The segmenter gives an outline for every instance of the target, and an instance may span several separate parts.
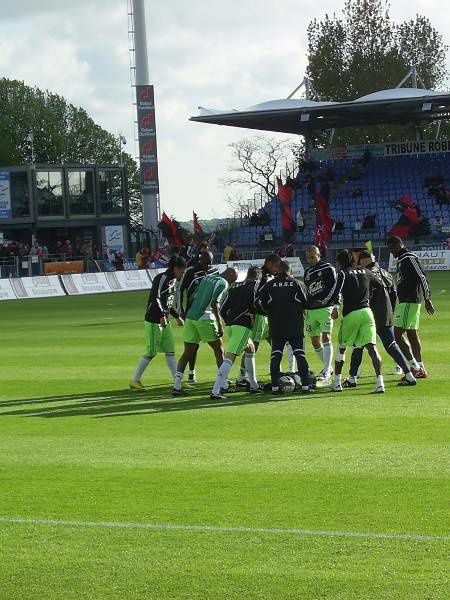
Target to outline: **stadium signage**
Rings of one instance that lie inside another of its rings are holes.
[[[362,145],[353,145],[338,147],[327,149],[315,149],[311,151],[311,157],[316,160],[329,160],[352,159],[362,158],[365,153],[369,151],[372,158],[394,157],[414,155],[436,154],[446,153],[450,152],[450,140],[424,140],[420,141],[409,141],[388,143],[384,144]]]
[[[0,219],[7,220],[12,218],[11,202],[10,187],[10,172],[0,172]]]
[[[154,87],[151,85],[136,85],[136,92],[137,114],[140,165],[141,173],[141,184],[144,192],[149,192],[159,193],[158,161],[157,156],[156,127],[155,109],[154,98]]]
[[[450,270],[450,250],[424,250],[420,251],[413,251],[419,259],[423,269],[426,271],[437,271]],[[397,269],[397,262],[391,254],[389,265],[389,270],[394,273]]]
[[[16,296],[12,287],[11,283],[9,279],[0,279],[0,301],[5,300],[15,300]]]
[[[107,281],[105,273],[86,273],[82,274],[76,274],[62,275],[61,278],[65,289],[68,295],[76,295],[91,294],[112,292],[111,288]]]
[[[105,275],[112,291],[117,291],[146,290],[151,288],[151,281],[145,270],[132,270],[130,271],[125,271],[107,272]]]
[[[40,276],[21,278],[14,278],[10,280],[15,294],[18,299],[40,298],[64,296],[65,294],[58,276],[54,275],[55,276]]]

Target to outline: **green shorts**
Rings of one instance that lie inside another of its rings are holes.
[[[418,330],[419,328],[421,305],[420,303],[401,303],[396,306],[394,317],[394,326],[406,330]]]
[[[175,352],[175,346],[172,328],[170,322],[165,328],[158,324],[145,321],[144,324],[145,346],[145,356],[152,357],[156,356],[159,353],[163,353],[167,354]]]
[[[352,347],[363,347],[368,344],[376,344],[376,327],[373,314],[370,308],[365,308],[354,311],[343,317],[340,328],[338,339],[339,347],[343,348]]]
[[[216,341],[219,338],[217,325],[215,320],[195,320],[187,318],[184,325],[183,332],[183,340],[185,343],[196,344],[200,344],[200,342],[209,343]]]
[[[227,348],[227,352],[233,354],[237,356],[241,355],[244,351],[248,343],[250,336],[252,330],[246,327],[241,326],[237,325],[227,326],[228,341]]]
[[[331,315],[333,307],[328,307],[324,308],[320,308],[308,310],[306,314],[305,327],[305,334],[310,337],[315,337],[319,336],[323,333],[327,333],[331,334],[333,326],[333,322]]]
[[[269,334],[268,319],[265,315],[257,314],[256,313],[255,318],[253,328],[252,327],[250,338],[255,342],[260,343],[265,340],[269,339]]]

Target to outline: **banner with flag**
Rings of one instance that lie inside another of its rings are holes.
[[[179,226],[178,222],[169,218],[164,211],[161,220],[157,227],[161,230],[163,235],[168,241],[171,245],[182,246],[183,244],[183,240]]]
[[[198,216],[194,211],[193,213],[193,217],[194,233],[197,235],[202,235],[203,233],[203,229],[199,221]]]
[[[318,247],[322,255],[326,255],[328,245],[331,241],[335,223],[329,214],[329,205],[330,187],[328,183],[324,183],[316,194],[315,200],[316,210],[315,245]]]
[[[291,207],[294,196],[294,188],[289,184],[283,184],[281,178],[277,178],[278,190],[277,195],[280,203],[281,215],[281,222],[283,233],[283,238],[285,242],[290,242],[296,230],[296,224],[292,216],[292,209]]]

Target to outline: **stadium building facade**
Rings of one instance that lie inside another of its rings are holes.
[[[86,165],[37,164],[29,166],[0,167],[0,232],[3,238],[29,244],[36,239],[50,248],[60,241],[92,241],[100,249],[114,232],[116,247],[127,253],[129,245],[129,208],[126,169],[120,166]]]

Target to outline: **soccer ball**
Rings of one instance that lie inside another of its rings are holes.
[[[286,375],[292,378],[295,384],[295,391],[297,391],[301,389],[302,385],[301,379],[298,373],[288,372]]]
[[[295,388],[296,388],[296,384],[294,380],[291,376],[287,375],[282,375],[279,380],[279,385],[280,391],[284,394],[288,394],[294,392]]]

